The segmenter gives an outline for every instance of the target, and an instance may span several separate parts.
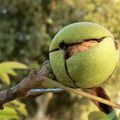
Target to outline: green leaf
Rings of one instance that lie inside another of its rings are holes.
[[[0,66],[7,68],[20,69],[27,69],[28,67],[24,64],[18,62],[12,61],[13,62],[8,61],[6,62],[4,62],[0,64]]]
[[[9,120],[14,119],[19,120],[19,118],[17,114],[16,110],[11,107],[9,107],[5,106],[4,110],[0,110],[0,120]]]
[[[13,100],[15,101],[11,101],[11,102],[6,104],[6,106],[12,107],[16,109],[17,111],[25,116],[27,116],[27,112],[25,104],[22,103],[17,100]]]
[[[99,111],[95,111],[91,112],[88,116],[88,120],[112,120],[110,119],[109,119],[108,115],[103,112]]]
[[[0,66],[0,73],[3,74],[1,73],[5,73],[9,71],[10,71],[11,68],[2,66],[1,64]]]
[[[4,62],[0,63],[0,73],[9,73],[13,75],[17,75],[16,74],[13,70],[14,69],[27,69],[29,68],[25,65],[21,63],[13,61],[14,62]]]
[[[10,84],[10,80],[8,74],[7,73],[3,73],[1,74],[0,72],[0,77],[2,81],[3,82],[8,85]]]
[[[10,69],[6,72],[11,75],[16,76],[18,74],[12,69]]]
[[[8,103],[5,104],[5,106],[4,110],[1,110],[0,113],[0,120],[12,120],[10,119],[20,120],[19,115],[18,117],[18,113],[20,113],[24,115],[25,117],[27,115],[27,111],[25,107],[25,104],[22,103],[17,100],[13,100],[15,101],[12,101]]]
[[[12,69],[25,69],[29,68],[25,65],[21,63],[13,61],[14,62],[11,62],[7,61],[9,62],[4,62],[0,63],[0,77],[2,81],[8,85],[10,84],[10,79],[8,75],[9,74],[15,76],[18,74]]]

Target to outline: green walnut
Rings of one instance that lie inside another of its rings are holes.
[[[74,23],[67,26],[60,30],[55,36],[50,46],[49,51],[50,63],[52,67],[54,73],[58,81],[63,84],[71,87],[84,88],[89,88],[96,87],[100,85],[111,76],[116,67],[118,60],[119,57],[118,52],[118,44],[114,39],[112,35],[107,29],[102,26],[95,23],[85,22],[80,22],[78,23]]]

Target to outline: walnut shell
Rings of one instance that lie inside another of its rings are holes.
[[[102,26],[95,23],[85,22],[81,22],[77,23],[74,23],[67,26],[60,30],[55,36],[50,46],[49,53],[50,62],[54,73],[58,81],[65,85],[72,87],[83,88],[90,88],[95,87],[100,85],[111,76],[111,75],[115,69],[119,58],[118,51],[116,47],[114,38],[110,32],[105,28]]]

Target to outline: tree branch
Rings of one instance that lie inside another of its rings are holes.
[[[28,91],[32,89],[41,87],[42,82],[44,81],[44,77],[48,76],[50,72],[49,69],[48,61],[46,61],[45,63],[44,61],[42,68],[37,72],[34,71],[32,72],[20,82],[20,83],[13,87],[6,90],[0,92],[0,109],[3,109],[4,108],[3,105],[4,104],[15,99],[19,97],[25,97]]]

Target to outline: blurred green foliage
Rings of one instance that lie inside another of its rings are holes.
[[[17,100],[15,100],[13,101],[6,104],[5,103],[5,107],[3,111],[1,109],[0,112],[0,120],[9,120],[13,119],[16,120],[20,120],[21,117],[26,116],[27,116],[27,111],[25,106],[26,105]],[[13,61],[14,62],[6,61],[8,62],[4,62],[0,63],[0,87],[3,88],[3,86],[10,85],[11,82],[10,79],[9,75],[16,76],[17,74],[14,69],[25,69],[29,68],[25,65],[21,63]]]
[[[6,62],[4,62],[0,63],[0,76],[1,82],[5,83],[6,85],[10,85],[10,81],[11,83],[9,76],[10,75],[15,76],[18,74],[13,70],[16,69],[27,69],[27,66],[21,63],[13,61],[12,62],[8,61]]]
[[[120,11],[120,1],[118,0],[0,0],[0,55],[0,60],[1,62],[6,61],[20,61],[27,64],[28,65],[32,68],[39,68],[41,64],[44,60],[49,59],[49,52],[48,52],[51,41],[56,33],[63,27],[74,22],[78,22],[85,21],[95,22],[104,26],[108,28],[113,34],[115,38],[115,39],[119,40],[120,36],[120,29],[119,25],[120,21],[120,15],[119,17]],[[22,73],[21,76],[19,77],[22,77]]]
[[[42,21],[42,17],[45,17],[41,15],[42,11],[40,7],[40,5],[39,1],[34,0],[8,0],[1,0],[0,3],[0,21],[1,25],[0,30],[0,42],[1,40],[0,49],[0,53],[1,55],[0,60],[3,61],[7,59],[12,60],[18,60],[18,59],[27,63],[33,63],[29,61],[33,61],[33,62],[37,60],[41,62],[41,60],[43,60],[45,56],[49,56],[45,54],[45,50],[47,51],[48,46],[49,42],[47,41],[50,41],[49,34],[46,33],[46,28],[44,24],[44,18]]]
[[[0,120],[21,120],[21,118],[25,118],[23,117],[27,116],[27,112],[25,104],[24,104],[21,102],[17,100],[15,100],[13,101],[8,103],[4,106],[4,110],[1,110],[0,113]]]

